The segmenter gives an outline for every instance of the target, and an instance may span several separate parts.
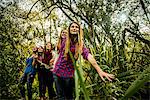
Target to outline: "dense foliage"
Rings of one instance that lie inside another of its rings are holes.
[[[150,94],[150,78],[147,76],[150,76],[150,27],[150,0],[80,0],[36,0],[27,0],[31,6],[25,6],[29,9],[23,9],[18,5],[24,5],[18,0],[7,1],[3,0],[0,3],[0,70],[0,98],[5,99],[16,99],[20,98],[18,86],[18,81],[20,77],[25,66],[25,59],[30,56],[30,51],[34,44],[36,40],[44,40],[46,43],[46,35],[50,36],[50,41],[55,45],[58,38],[58,34],[59,28],[67,27],[68,23],[74,20],[78,21],[82,25],[84,32],[84,44],[88,47],[102,69],[117,76],[113,82],[102,82],[100,78],[92,66],[88,62],[83,60],[82,57],[76,63],[76,67],[81,68],[78,70],[76,70],[75,79],[76,87],[75,91],[77,100],[84,98],[89,99],[102,99],[106,100],[127,99],[125,98],[134,99],[148,99]],[[34,98],[38,97],[38,83],[36,78],[33,85],[34,89]],[[47,21],[49,26],[45,28]],[[62,16],[59,15],[60,11]]]

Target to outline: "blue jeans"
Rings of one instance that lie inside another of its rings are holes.
[[[73,99],[74,87],[74,78],[66,78],[60,77],[56,75],[54,75],[54,80],[56,88],[57,98],[57,100],[75,100]]]
[[[28,100],[32,100],[32,84],[34,80],[35,74],[28,73],[30,74],[23,74],[23,75],[20,80],[20,84],[19,88],[20,88],[21,97],[25,98],[25,87],[24,86],[27,81],[27,90],[28,96]]]

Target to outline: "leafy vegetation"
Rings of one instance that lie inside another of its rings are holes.
[[[75,90],[75,94],[76,100],[84,99],[86,100],[90,99],[94,100],[101,99],[111,100],[121,99],[138,100],[149,99],[150,87],[150,77],[149,79],[150,71],[150,27],[150,1],[148,0],[80,0],[36,0],[26,0],[27,4],[18,0],[14,0],[8,1],[2,0],[0,3],[0,67],[0,99],[16,99],[20,98],[18,86],[19,79],[22,74],[25,67],[25,59],[30,56],[30,51],[33,46],[40,41],[51,41],[55,45],[59,35],[60,28],[67,27],[70,22],[74,20],[82,24],[83,29],[84,33],[84,42],[86,46],[90,49],[90,51],[95,58],[100,67],[107,72],[114,74],[117,77],[111,82],[102,82],[102,81],[92,66],[88,62],[83,60],[82,56],[75,65],[81,69],[76,69],[75,79],[75,83],[76,87]],[[33,96],[35,100],[38,95],[38,82],[36,78],[33,85],[34,91]],[[50,36],[50,38],[46,38],[45,36]]]

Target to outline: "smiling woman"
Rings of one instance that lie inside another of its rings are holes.
[[[79,28],[78,24],[74,23],[70,26],[70,32],[73,36],[73,34],[78,34],[79,30]]]
[[[57,95],[59,100],[63,100],[65,99],[69,100],[73,100],[73,96],[74,80],[74,73],[75,69],[73,63],[73,62],[69,53],[70,52],[72,53],[75,60],[77,60],[80,52],[83,57],[83,58],[89,61],[97,71],[102,80],[104,81],[104,78],[102,77],[106,77],[110,82],[114,77],[114,75],[103,72],[96,62],[96,61],[90,53],[88,49],[83,46],[83,32],[80,26],[77,22],[72,22],[74,23],[71,23],[68,30],[68,34],[66,35],[66,39],[63,39],[61,45],[60,49],[59,56],[55,65],[54,71],[54,78],[56,86]]]

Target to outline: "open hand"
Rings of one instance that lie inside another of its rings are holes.
[[[104,77],[106,77],[109,81],[113,81],[111,80],[115,78],[116,77],[112,74],[111,74],[101,71],[103,72],[100,72],[98,73],[102,80],[105,81]]]

